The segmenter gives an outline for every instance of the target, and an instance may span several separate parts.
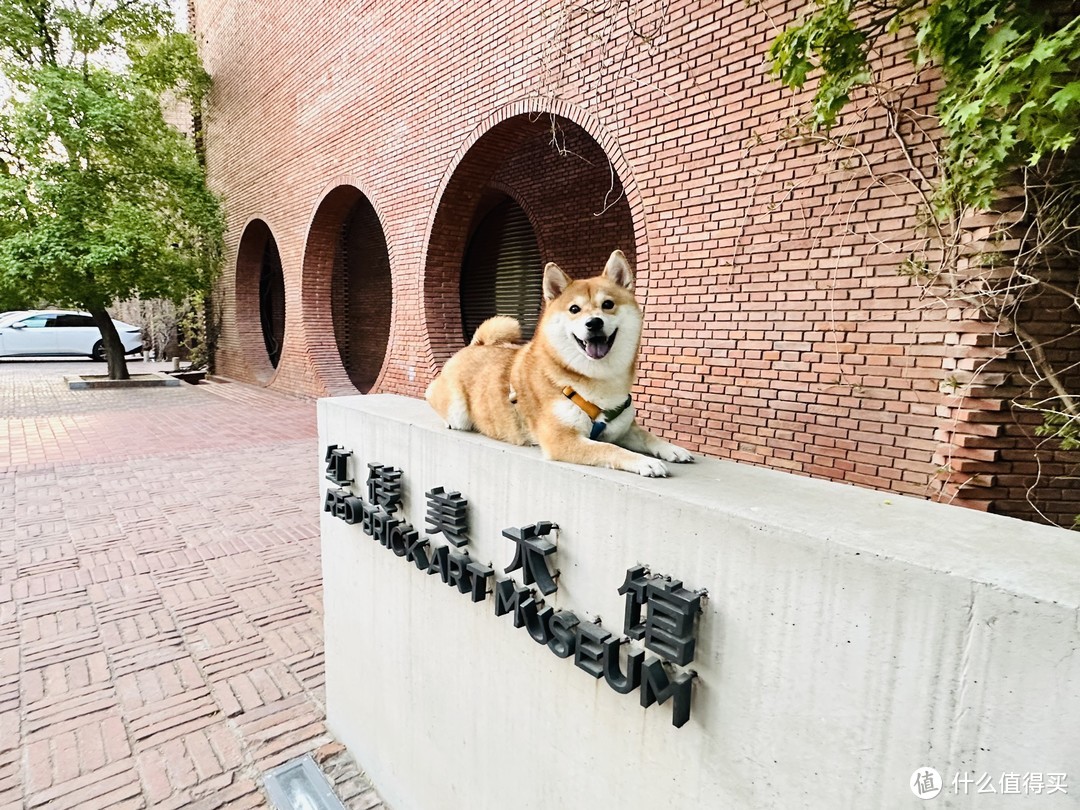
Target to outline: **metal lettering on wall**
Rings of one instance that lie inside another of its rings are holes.
[[[462,548],[468,544],[467,500],[458,492],[435,487],[426,492],[426,538],[397,514],[404,494],[402,470],[370,462],[366,482],[367,501],[344,488],[327,489],[322,510],[349,524],[359,524],[363,532],[422,572],[436,577],[477,603],[494,593],[494,613],[498,616],[512,614],[514,627],[525,629],[531,638],[561,658],[573,657],[576,666],[621,694],[638,690],[641,707],[673,701],[672,725],[681,727],[690,719],[694,670],[682,670],[695,659],[697,621],[706,592],[687,590],[681,581],[653,573],[644,565],[628,569],[618,593],[625,597],[623,637],[615,636],[599,623],[582,621],[574,612],[545,605],[543,598],[557,591],[558,572],[552,572],[547,562],[558,550],[550,535],[559,528],[549,521],[504,529],[502,535],[515,543],[514,557],[503,573],[521,572],[523,585],[512,579],[496,580],[493,567],[473,560]],[[354,483],[347,473],[350,452],[331,444],[326,450],[327,479],[340,486]],[[434,546],[428,538],[441,533],[452,546]],[[630,640],[642,642],[644,649],[629,650]],[[646,660],[646,650],[656,655]]]

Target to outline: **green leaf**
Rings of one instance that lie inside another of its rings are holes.
[[[1073,81],[1063,87],[1051,96],[1047,103],[1055,112],[1060,113],[1065,110],[1068,106],[1080,102],[1080,81]]]
[[[1013,42],[1020,38],[1020,34],[1010,24],[1003,24],[993,32],[985,42],[982,49],[985,54],[993,54],[1003,52],[1008,44]]]
[[[997,8],[993,7],[982,15],[976,19],[969,30],[969,39],[974,39],[982,33],[983,29],[997,18]]]

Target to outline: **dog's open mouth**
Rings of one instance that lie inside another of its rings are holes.
[[[617,329],[611,333],[611,335],[606,337],[601,335],[590,337],[583,341],[574,336],[575,340],[588,357],[595,359],[601,359],[607,355],[613,344],[618,331]]]

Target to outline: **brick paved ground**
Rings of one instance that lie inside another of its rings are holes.
[[[0,362],[0,808],[241,808],[269,806],[259,784],[262,772],[304,752],[316,752],[349,808],[382,807],[373,789],[324,727],[321,579],[319,558],[315,407],[312,401],[293,399],[235,383],[114,391],[68,391],[61,375],[90,371],[89,362]]]

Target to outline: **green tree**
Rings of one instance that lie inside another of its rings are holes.
[[[210,84],[191,37],[176,31],[168,6],[155,0],[0,0],[0,66],[9,88],[0,111],[0,287],[32,299],[86,309],[101,330],[111,379],[128,378],[122,345],[106,309],[114,301],[136,296],[177,300],[209,288],[220,261],[223,220],[218,200],[208,189],[194,142],[165,121],[162,103],[167,98],[199,108]]]

